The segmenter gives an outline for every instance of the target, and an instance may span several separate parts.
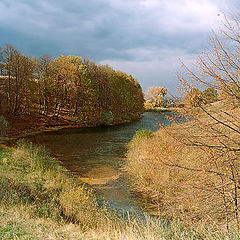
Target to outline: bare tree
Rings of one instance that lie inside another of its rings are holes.
[[[194,71],[190,69],[182,63],[185,72],[177,75],[185,91],[189,93],[195,92],[195,97],[200,101],[195,101],[193,107],[198,107],[201,111],[200,116],[194,116],[195,120],[190,124],[184,127],[188,128],[178,134],[178,140],[186,146],[201,149],[201,154],[195,161],[194,166],[172,162],[164,162],[169,166],[192,172],[199,176],[192,182],[192,187],[199,193],[194,196],[198,196],[206,210],[209,210],[208,214],[215,214],[219,220],[224,215],[227,229],[229,228],[229,224],[233,219],[239,230],[240,184],[240,111],[239,109],[240,103],[240,22],[239,15],[230,20],[226,18],[222,29],[219,34],[213,32],[211,40],[211,50],[198,57],[198,71]],[[204,86],[213,88],[221,94],[221,101],[210,105],[205,105],[202,97],[198,92],[194,90],[196,86]]]

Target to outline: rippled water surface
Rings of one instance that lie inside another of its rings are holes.
[[[122,212],[133,211],[139,212],[139,203],[130,191],[127,176],[121,169],[124,164],[124,159],[126,151],[126,145],[133,137],[137,130],[144,128],[154,131],[158,130],[162,126],[166,126],[173,123],[168,119],[177,116],[175,113],[152,113],[148,112],[143,114],[143,118],[140,120],[133,123],[109,127],[68,129],[40,134],[30,137],[29,140],[35,143],[39,143],[44,145],[49,149],[53,156],[60,160],[67,169],[76,174],[85,182],[93,186],[99,198],[106,199],[109,203],[110,207]],[[182,122],[186,119],[179,115],[176,119],[177,122]]]

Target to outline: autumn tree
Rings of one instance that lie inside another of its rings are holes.
[[[8,111],[10,113],[16,114],[20,114],[25,111],[28,106],[30,95],[31,84],[32,84],[34,77],[34,60],[21,54],[20,52],[10,45],[6,45],[1,51],[1,62],[3,75],[7,77],[4,84],[7,95],[7,99]]]
[[[205,104],[205,100],[204,99],[203,94],[198,88],[194,88],[190,90],[184,97],[184,103],[190,107],[190,108],[194,107],[198,107],[200,105]]]
[[[104,123],[111,124],[113,121],[120,122],[136,118],[143,110],[143,97],[142,90],[139,84],[133,77],[119,71],[115,71],[110,67],[106,65],[98,65],[92,62],[88,59],[77,56],[60,56],[52,60],[48,55],[44,55],[37,59],[25,56],[11,46],[7,45],[1,49],[0,60],[1,75],[0,82],[0,105],[5,105],[9,114],[17,115],[26,112],[37,112],[56,119],[60,116],[70,120],[84,122],[85,124],[98,125]]]
[[[181,82],[186,97],[197,113],[190,116],[191,121],[166,127],[153,134],[138,134],[129,145],[129,149],[127,157],[128,161],[126,168],[133,180],[133,185],[137,191],[151,199],[155,205],[158,213],[165,216],[180,217],[188,224],[205,221],[216,227],[225,225],[228,232],[240,228],[239,216],[240,202],[240,101],[239,96],[240,88],[240,63],[239,59],[240,53],[240,18],[235,18],[230,21],[226,20],[224,27],[219,34],[213,34],[211,49],[198,58],[196,69],[190,69],[183,63],[183,72],[177,76]],[[218,92],[221,96],[221,101],[215,102]],[[174,122],[174,117],[167,118]],[[207,88],[203,92],[199,90]],[[210,104],[205,103],[210,100]]]
[[[146,95],[146,99],[150,102],[153,107],[161,107],[164,101],[164,97],[165,97],[167,93],[167,89],[162,87],[152,87],[148,89]]]
[[[12,85],[13,77],[12,79],[13,64],[14,58],[18,53],[18,51],[12,46],[8,44],[3,48],[1,49],[1,53],[0,57],[2,69],[1,71],[4,76],[7,76],[6,82],[3,83],[4,87],[5,87],[4,91],[6,92],[7,98],[8,112],[10,113],[12,110],[13,101],[12,92]]]
[[[43,113],[46,114],[48,113],[48,107],[50,99],[51,94],[50,71],[50,66],[51,58],[49,55],[45,54],[39,57],[36,61],[36,71],[38,83],[38,96],[39,108],[39,112],[41,112],[42,106],[43,104]]]
[[[13,113],[14,115],[23,113],[29,106],[30,99],[32,98],[32,94],[34,90],[34,72],[35,68],[34,64],[34,60],[21,54],[16,54],[15,59],[14,57],[12,76],[14,81],[13,82],[13,97],[14,95],[13,103],[14,101],[13,108]]]

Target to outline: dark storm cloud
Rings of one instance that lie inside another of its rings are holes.
[[[217,27],[222,17],[217,15],[223,11],[231,11],[237,0],[142,0],[50,0],[40,0],[36,1],[28,0],[0,0],[0,45],[2,46],[6,43],[10,43],[27,55],[39,56],[42,54],[47,53],[55,57],[61,54],[86,56],[99,63],[108,63],[114,67],[135,75],[145,88],[154,85],[164,84],[171,88],[177,84],[174,78],[174,72],[177,68],[177,57],[183,57],[189,62],[207,46],[210,30]]]

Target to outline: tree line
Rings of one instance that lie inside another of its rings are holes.
[[[141,87],[137,81],[130,75],[113,69],[107,65],[98,65],[86,58],[82,58],[78,56],[65,56],[61,55],[53,60],[49,55],[43,55],[38,58],[26,56],[12,46],[8,44],[0,49],[0,107],[1,114],[8,114],[19,115],[32,112],[36,112],[51,117],[57,118],[61,115],[68,116],[69,119],[81,121],[90,122],[94,124],[110,123],[114,121],[120,122],[134,118],[143,111],[143,106],[144,100]]]

